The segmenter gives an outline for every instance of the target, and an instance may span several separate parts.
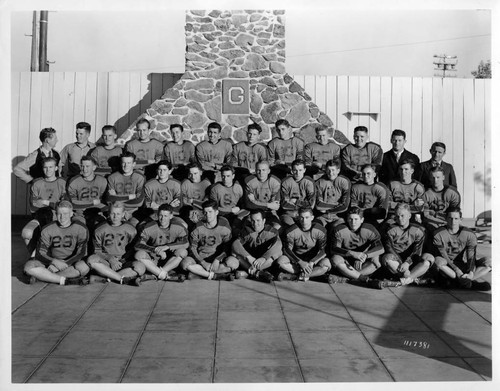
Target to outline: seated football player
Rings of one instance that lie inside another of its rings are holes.
[[[375,224],[382,222],[386,217],[389,208],[390,194],[386,186],[379,182],[375,182],[376,176],[376,168],[373,164],[364,165],[361,171],[362,181],[352,185],[351,192],[351,206],[363,209],[364,219],[368,222]]]
[[[90,156],[82,156],[80,164],[81,174],[73,177],[68,181],[67,190],[68,195],[73,206],[76,218],[80,218],[82,222],[86,224],[90,231],[91,236],[93,234],[93,230],[97,224],[105,220],[103,213],[108,207],[102,202],[107,188],[107,180],[102,176],[95,174],[97,166],[95,159]]]
[[[188,170],[188,179],[184,180],[181,185],[182,205],[180,212],[180,217],[189,225],[189,232],[203,217],[202,204],[208,199],[207,190],[211,185],[208,179],[202,179],[203,170],[198,163],[192,163],[187,166]]]
[[[166,160],[161,160],[157,165],[157,177],[146,182],[144,187],[145,199],[145,207],[151,211],[156,213],[161,205],[166,204],[171,205],[174,214],[178,215],[180,211],[182,199],[181,190],[181,183],[175,179],[170,177],[173,169],[170,163]]]
[[[151,137],[151,122],[144,118],[142,118],[137,121],[136,125],[137,139],[132,139],[125,144],[124,150],[135,155],[136,157],[136,169],[145,176],[146,180],[148,180],[155,177],[156,173],[156,163],[162,159],[163,155],[163,143],[156,139]]]
[[[284,179],[281,184],[281,203],[282,213],[280,217],[282,224],[287,227],[292,225],[296,222],[294,219],[298,217],[298,210],[301,208],[313,208],[315,201],[315,186],[313,180],[305,175],[305,163],[301,160],[295,160],[292,164],[292,175]]]
[[[329,226],[334,226],[344,222],[343,218],[338,215],[348,210],[350,202],[351,182],[345,177],[340,174],[341,168],[341,164],[339,159],[327,161],[324,167],[325,174],[315,182],[315,186],[316,200],[315,204],[316,220],[325,227]]]
[[[429,234],[432,234],[436,229],[446,225],[447,220],[446,215],[446,210],[450,207],[460,208],[461,197],[457,190],[453,187],[444,185],[444,170],[440,167],[435,167],[430,172],[432,187],[425,191],[422,197],[424,204],[423,219],[423,223]]]
[[[239,237],[233,243],[231,256],[238,260],[241,268],[252,278],[269,283],[273,280],[272,274],[267,271],[272,265],[282,254],[282,244],[279,235],[278,230],[267,224],[263,212],[259,210],[253,210],[249,215],[250,224],[245,226]],[[245,273],[237,271],[236,278],[244,277]]]
[[[314,217],[312,209],[309,207],[299,208],[298,215],[298,223],[293,225],[286,230],[283,246],[283,255],[277,259],[277,263],[281,271],[277,278],[279,281],[286,280],[294,280],[307,281],[312,278],[316,278],[324,276],[331,268],[331,264],[326,255],[325,248],[327,240],[326,229],[319,224],[313,222]]]
[[[235,169],[231,166],[226,165],[221,168],[221,174],[222,180],[211,187],[210,192],[209,199],[216,201],[219,209],[219,216],[225,217],[233,228],[237,231],[241,228],[243,218],[248,216],[248,211],[240,207],[243,195],[243,190],[240,184],[235,181]]]
[[[132,225],[136,226],[139,221],[133,215],[144,202],[144,191],[145,177],[140,173],[134,171],[136,156],[132,153],[128,152],[124,152],[120,158],[121,164],[121,170],[111,174],[107,177],[108,185],[108,201],[111,202],[120,201],[124,202],[125,208],[125,219],[129,221]]]
[[[233,154],[236,180],[242,184],[244,183],[244,179],[250,174],[255,174],[255,167],[256,163],[267,159],[267,147],[264,145],[258,142],[262,129],[259,124],[253,123],[247,126],[247,141],[242,141],[234,145],[233,146]]]
[[[233,280],[234,276],[233,272],[238,269],[239,263],[237,259],[233,257],[227,257],[230,253],[232,236],[229,222],[223,217],[218,216],[219,211],[215,201],[210,200],[203,203],[202,208],[204,215],[204,220],[199,222],[191,233],[190,238],[189,255],[180,263],[183,270],[189,272],[188,279],[201,278],[205,278],[209,280]]]
[[[140,241],[136,245],[135,259],[143,264],[147,268],[145,269],[159,280],[175,280],[183,283],[185,277],[183,273],[174,273],[174,271],[188,254],[187,250],[189,246],[187,229],[184,225],[180,224],[174,220],[173,208],[168,204],[161,204],[158,210],[158,221],[151,221],[145,225],[140,234]],[[140,278],[139,281],[145,280],[149,276],[145,275],[144,278]]]
[[[95,144],[89,141],[89,138],[91,130],[91,125],[86,122],[80,122],[76,124],[76,142],[68,144],[62,149],[60,156],[61,176],[67,180],[80,173],[80,162],[81,158],[89,153],[95,146]]]
[[[30,276],[30,283],[34,283],[38,280],[44,282],[62,285],[84,285],[89,282],[84,277],[89,273],[89,268],[82,258],[86,255],[87,243],[89,238],[87,229],[81,222],[72,220],[73,212],[72,204],[68,201],[64,200],[57,204],[56,209],[56,216],[57,220],[46,225],[41,231],[40,238],[35,257],[28,260],[24,266],[24,273]]]
[[[97,164],[96,174],[106,176],[119,170],[120,166],[120,157],[123,152],[123,148],[116,144],[117,134],[116,126],[106,125],[102,129],[102,133],[103,145],[99,145],[90,151],[90,155],[96,160]]]
[[[410,206],[405,203],[399,203],[395,209],[395,224],[388,226],[386,230],[383,234],[383,243],[385,252],[381,260],[382,266],[394,276],[398,278],[402,285],[414,284],[419,285],[429,284],[432,280],[422,278],[434,262],[434,257],[429,253],[423,253],[423,247],[426,236],[425,230],[421,225],[410,222],[411,216]]]
[[[133,244],[137,231],[130,223],[122,221],[126,210],[124,204],[120,202],[114,202],[110,207],[108,220],[101,223],[95,230],[93,237],[94,254],[89,256],[87,263],[91,269],[104,278],[100,278],[91,275],[90,282],[100,282],[113,281],[119,284],[126,285],[138,285],[139,279],[145,272],[145,266],[140,262],[134,260]]]
[[[187,168],[188,164],[196,162],[195,147],[191,141],[183,139],[183,135],[184,129],[182,125],[178,124],[172,124],[170,127],[170,132],[172,139],[172,141],[166,143],[163,151],[164,159],[170,163],[173,169],[172,174],[171,172],[172,177],[181,182],[188,178],[188,170]]]
[[[461,225],[462,217],[462,213],[460,209],[456,207],[450,207],[446,212],[446,226],[440,228],[435,231],[433,237],[433,243],[435,247],[435,266],[444,280],[445,287],[459,287],[467,289],[486,291],[491,290],[491,285],[486,281],[479,281],[492,270],[491,257],[483,257],[478,260],[476,255],[477,247],[477,237],[470,229]]]
[[[201,167],[205,176],[212,184],[215,183],[221,179],[219,169],[226,164],[231,164],[233,159],[232,150],[233,150],[232,143],[229,139],[221,139],[222,133],[222,129],[220,124],[216,122],[213,122],[208,125],[207,134],[208,140],[205,140],[196,145],[195,149],[195,153],[197,160]]]
[[[258,210],[263,211],[267,223],[279,230],[281,226],[277,213],[280,208],[280,197],[281,181],[273,175],[270,175],[270,163],[267,160],[256,162],[256,174],[248,176],[245,180],[244,185],[244,196],[246,209],[251,211]]]
[[[340,158],[341,147],[333,141],[328,139],[328,129],[325,127],[319,127],[315,129],[317,142],[313,142],[305,145],[304,152],[304,159],[306,166],[306,174],[316,180],[324,174],[326,173],[325,166],[326,163],[331,160],[336,160]]]
[[[332,266],[342,277],[331,274],[329,283],[341,283],[351,281],[358,281],[364,283],[368,283],[368,286],[382,289],[388,283],[376,280],[371,280],[370,277],[376,270],[380,268],[380,257],[384,252],[379,233],[373,225],[364,222],[363,211],[360,207],[352,207],[348,210],[347,217],[347,223],[335,226],[332,230],[332,238],[330,242],[329,251],[331,258]]]
[[[281,119],[275,122],[275,128],[277,135],[268,144],[268,157],[270,164],[272,174],[276,176],[281,180],[291,173],[291,164],[296,160],[303,160],[304,148],[304,141],[300,138],[294,136],[292,127],[286,119]]]

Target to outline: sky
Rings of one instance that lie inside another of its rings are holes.
[[[400,76],[414,76],[429,77],[434,75],[433,54],[444,54],[458,57],[456,77],[472,77],[470,72],[477,69],[478,62],[491,59],[491,10],[473,10],[431,9],[419,10],[397,9],[341,9],[295,6],[286,9],[286,67],[289,74],[317,75]],[[146,8],[142,10],[130,11],[115,10],[101,11],[78,11],[60,10],[49,12],[48,43],[48,60],[54,62],[50,67],[50,71],[136,71],[174,73],[183,73],[185,48],[184,35],[185,11],[181,8],[166,8],[152,12]],[[13,71],[29,71],[30,62],[31,36],[32,11],[18,11],[11,14],[11,62]]]

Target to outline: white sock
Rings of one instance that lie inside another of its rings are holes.
[[[211,280],[214,278],[215,274],[213,271],[210,271],[209,274],[208,279]]]
[[[59,285],[65,285],[66,277],[62,276],[61,275]]]
[[[161,280],[167,279],[168,275],[168,274],[165,270],[161,269],[161,271],[158,276],[158,279]]]

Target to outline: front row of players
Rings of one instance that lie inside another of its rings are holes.
[[[184,281],[186,274],[189,279],[230,280],[247,276],[265,282],[274,280],[273,270],[277,280],[307,280],[314,279],[331,283],[352,282],[376,288],[429,282],[425,275],[438,276],[446,285],[478,290],[491,290],[490,283],[478,281],[491,271],[491,260],[487,258],[476,259],[477,240],[474,233],[461,225],[461,210],[452,206],[446,212],[446,225],[436,230],[431,238],[426,238],[425,228],[411,221],[411,207],[405,203],[396,204],[393,224],[383,225],[382,236],[373,225],[364,222],[363,210],[354,206],[346,212],[346,222],[330,227],[329,232],[320,224],[316,222],[311,207],[301,207],[297,212],[296,223],[287,228],[281,236],[276,228],[266,222],[266,213],[259,210],[251,211],[237,238],[232,239],[232,229],[227,219],[219,214],[217,202],[210,200],[204,202],[201,209],[204,217],[189,234],[185,222],[175,215],[172,206],[164,203],[158,207],[158,221],[152,219],[141,227],[138,235],[135,226],[123,221],[127,210],[122,202],[111,203],[108,219],[95,227],[88,257],[89,231],[79,218],[74,218],[73,205],[67,201],[60,201],[56,208],[56,220],[42,228],[35,256],[25,264],[24,270],[32,279],[64,285],[112,281],[122,284],[139,284],[148,279]],[[373,278],[375,272],[384,278]],[[94,273],[88,278],[91,269]]]

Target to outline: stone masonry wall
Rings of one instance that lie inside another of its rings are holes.
[[[306,143],[315,140],[315,127],[327,127],[333,139],[342,145],[349,142],[340,131],[334,129],[334,125],[328,116],[322,112],[300,85],[285,72],[285,35],[284,10],[246,10],[218,11],[190,10],[186,14],[186,71],[180,80],[138,118],[146,118],[152,122],[153,136],[161,141],[172,140],[167,128],[174,123],[181,123],[185,128],[185,138],[197,143],[203,140],[209,123],[215,121],[223,126],[222,136],[238,142],[246,139],[245,132],[247,125],[254,122],[262,127],[261,141],[272,139],[274,124],[280,118],[288,120],[297,133]],[[222,79],[247,79],[250,84],[250,115],[222,115]],[[124,143],[134,136],[135,121],[121,136],[119,142]]]

